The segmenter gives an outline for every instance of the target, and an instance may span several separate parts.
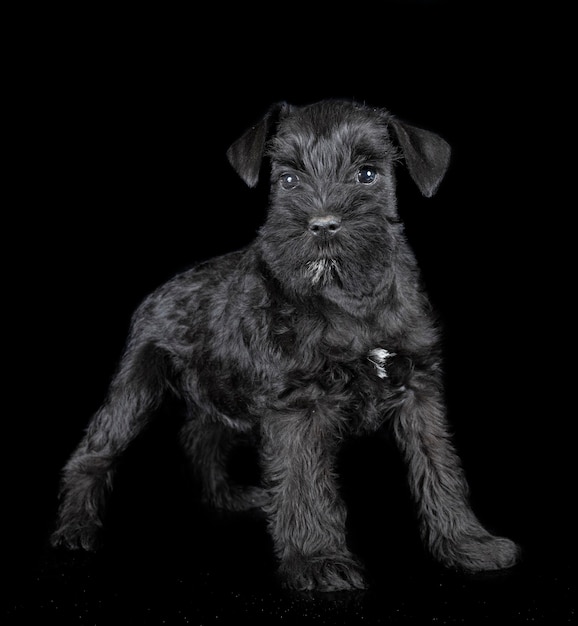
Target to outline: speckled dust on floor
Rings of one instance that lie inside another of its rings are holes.
[[[454,624],[545,624],[552,626],[572,623],[576,619],[574,578],[568,570],[553,575],[528,568],[496,576],[466,577],[439,571],[418,575],[407,571],[389,572],[388,577],[375,580],[366,591],[347,593],[295,593],[282,590],[274,577],[267,574],[257,575],[251,569],[244,578],[241,573],[206,570],[189,576],[165,566],[161,569],[135,571],[125,565],[115,568],[113,563],[95,563],[89,558],[74,555],[45,562],[32,574],[23,574],[8,597],[1,622],[4,626],[42,624],[105,626],[120,624],[125,626],[188,625],[200,626],[234,624],[247,619],[252,624],[316,624],[320,625],[423,624],[447,625]]]

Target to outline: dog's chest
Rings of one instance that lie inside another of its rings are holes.
[[[296,315],[279,326],[276,333],[276,340],[282,352],[281,366],[286,379],[293,380],[300,378],[302,386],[308,380],[312,386],[320,386],[329,392],[378,394],[386,387],[387,381],[386,361],[393,351],[388,349],[388,329],[371,318],[357,318],[341,312],[316,311]]]
[[[314,311],[300,312],[286,319],[279,318],[275,338],[279,350],[277,366],[271,384],[261,397],[266,399],[266,406],[282,411],[305,411],[314,409],[327,416],[332,415],[343,425],[355,431],[376,427],[387,413],[387,408],[402,389],[395,377],[389,375],[389,359],[383,335],[384,329],[370,320],[357,318],[343,314],[330,314]],[[259,407],[255,406],[255,412],[260,413]]]
[[[311,355],[323,359],[350,361],[363,353],[367,345],[372,343],[372,337],[379,334],[377,328],[366,320],[355,318],[342,312],[312,309],[306,310],[295,309],[274,315],[274,340],[280,348],[283,355],[297,361],[302,360],[306,362]]]

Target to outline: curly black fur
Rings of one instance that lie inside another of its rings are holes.
[[[424,196],[435,193],[449,163],[449,145],[435,134],[403,123],[384,110],[344,101],[324,101],[304,107],[276,104],[228,150],[229,161],[249,186],[256,185],[265,155],[271,162],[270,204],[267,218],[255,241],[245,249],[215,258],[179,275],[150,295],[135,312],[126,349],[106,400],[89,425],[87,433],[64,470],[58,527],[53,536],[54,544],[93,549],[119,457],[153,417],[167,391],[185,400],[189,414],[182,427],[182,442],[199,474],[209,503],[236,510],[258,506],[264,508],[285,584],[296,589],[336,590],[363,587],[361,567],[346,545],[346,511],[338,490],[335,473],[336,455],[345,436],[376,430],[389,423],[405,457],[424,541],[436,558],[449,565],[476,571],[512,566],[519,552],[514,542],[488,534],[469,507],[466,481],[447,429],[443,397],[439,331],[397,212],[394,169],[402,159]],[[253,431],[258,434],[264,486],[243,491],[227,481],[226,454],[237,438]]]

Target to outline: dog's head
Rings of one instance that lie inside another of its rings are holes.
[[[423,194],[429,197],[434,194],[448,167],[450,150],[448,144],[436,134],[403,123],[384,110],[346,101],[322,101],[311,105],[298,107],[282,103],[274,105],[257,125],[251,128],[229,148],[227,155],[231,164],[249,186],[257,185],[263,158],[269,156],[271,164],[270,210],[259,237],[262,255],[275,276],[286,286],[299,293],[309,293],[328,288],[344,289],[352,294],[370,294],[383,282],[385,270],[391,263],[401,236],[395,196],[394,165],[403,158],[411,176]]]

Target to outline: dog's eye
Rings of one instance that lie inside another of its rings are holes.
[[[282,189],[289,190],[293,189],[299,185],[299,178],[296,174],[292,173],[285,173],[280,176],[280,182]]]
[[[363,166],[358,170],[357,175],[357,181],[363,184],[370,184],[374,183],[377,177],[377,172],[373,167],[369,166]]]

